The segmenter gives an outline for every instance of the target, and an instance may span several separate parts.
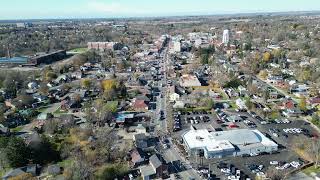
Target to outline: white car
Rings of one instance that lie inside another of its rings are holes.
[[[256,153],[250,153],[250,156],[258,156],[258,154]]]
[[[261,121],[260,123],[261,125],[265,125],[269,123],[266,121]]]
[[[278,137],[280,136],[276,133],[272,133],[273,136]]]
[[[286,169],[290,167],[291,166],[290,163],[287,163],[282,166],[284,170],[285,169]]]
[[[292,161],[290,164],[292,167],[297,168],[300,166],[300,163],[296,161]]]
[[[230,173],[230,169],[226,168],[222,168],[221,171],[222,173],[229,174]]]
[[[270,165],[278,165],[279,164],[278,161],[270,161]]]
[[[258,168],[260,171],[265,167],[263,165],[259,165]]]

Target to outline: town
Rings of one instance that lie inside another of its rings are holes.
[[[207,16],[137,19],[124,19],[110,20],[106,19],[0,22],[0,174],[3,180],[19,179],[141,179],[145,180],[154,179],[226,179],[230,180],[269,179],[275,180],[286,179],[320,179],[320,38],[320,16],[316,14],[275,14],[277,15]]]

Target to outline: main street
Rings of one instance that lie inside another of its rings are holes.
[[[168,74],[167,73],[169,69],[170,63],[171,61],[169,56],[170,46],[170,41],[168,45],[168,46],[163,52],[163,58],[160,64],[161,66],[160,68],[163,72],[163,79],[160,81],[162,85],[160,88],[160,94],[163,94],[158,99],[157,104],[157,108],[156,112],[158,112],[162,111],[164,115],[165,118],[162,120],[160,120],[159,113],[156,115],[156,120],[154,121],[158,121],[157,130],[159,132],[161,132],[157,135],[168,135],[169,133],[168,128],[168,124],[166,123],[171,123],[173,122],[168,122],[168,108],[173,108],[166,105],[170,105],[168,103],[168,96],[169,98],[168,86],[169,86],[167,82],[168,78]],[[170,145],[170,147],[163,152],[163,155],[167,162],[172,164],[174,170],[180,175],[181,179],[201,179],[201,178],[195,170],[191,168],[190,162],[187,162],[184,158],[179,152],[177,147],[172,143],[171,138],[172,137],[169,137]],[[181,168],[181,164],[182,165],[188,168]]]

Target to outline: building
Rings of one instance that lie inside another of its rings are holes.
[[[192,129],[182,135],[184,143],[186,149],[190,155],[198,154],[199,152],[203,152],[204,157],[208,159],[213,158],[219,158],[227,156],[237,156],[245,154],[258,153],[266,152],[269,153],[278,150],[278,145],[274,142],[263,135],[260,131],[256,130],[240,129],[227,131],[211,132],[211,133],[206,129],[198,130]]]
[[[227,29],[223,31],[223,35],[222,42],[224,44],[228,44],[229,42],[229,35],[230,37],[229,30]]]
[[[149,165],[143,166],[140,169],[141,175],[143,179],[144,180],[154,179],[160,177],[165,177],[168,173],[168,166],[160,160],[158,156],[155,154],[149,158]]]
[[[30,57],[28,60],[28,64],[35,65],[46,64],[50,64],[54,62],[62,60],[66,58],[67,58],[67,54],[65,50],[61,50],[47,54],[42,54]]]
[[[91,49],[103,51],[108,50],[120,50],[125,46],[120,43],[116,42],[88,42],[87,45],[89,50],[91,50]]]
[[[14,57],[10,58],[4,57],[0,57],[0,64],[27,64],[28,62],[28,58],[26,57]]]
[[[174,41],[173,44],[173,52],[180,52],[181,50],[181,45],[180,41]]]
[[[193,75],[191,75],[185,74],[187,75],[182,75],[179,81],[180,81],[180,86],[183,87],[196,87],[201,86],[201,84],[197,77]]]

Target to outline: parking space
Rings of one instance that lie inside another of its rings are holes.
[[[233,177],[231,176],[236,176],[236,170],[240,170],[241,179],[244,179],[248,177],[254,180],[256,176],[259,175],[263,176],[267,171],[271,167],[278,169],[278,171],[285,172],[292,170],[299,166],[303,165],[305,162],[296,154],[286,150],[283,150],[279,152],[274,154],[261,155],[252,157],[227,157],[219,159],[212,159],[208,160],[206,159],[200,160],[199,158],[191,157],[191,161],[194,168],[199,166],[208,167],[210,163],[210,169],[213,174],[221,179],[227,179]],[[236,167],[234,171],[232,171],[232,167]]]
[[[271,122],[265,122],[264,119],[253,113],[243,112],[238,112],[230,110],[220,110],[209,113],[182,113],[178,116],[181,120],[182,130],[175,132],[174,136],[180,139],[182,134],[190,129],[191,125],[198,129],[207,129],[210,131],[222,131],[239,128],[242,129],[256,129],[260,131],[279,145],[279,151],[268,154],[264,153],[234,157],[226,157],[219,159],[203,159],[194,156],[188,157],[192,167],[198,169],[200,166],[199,175],[203,174],[202,169],[208,169],[210,164],[210,170],[214,176],[220,179],[230,179],[237,177],[242,177],[239,179],[245,179],[248,177],[254,180],[258,174],[258,176],[264,176],[268,169],[268,168],[272,167],[284,173],[299,167],[305,163],[291,148],[292,139],[301,138],[301,140],[306,140],[314,136],[318,136],[315,130],[309,124],[301,120],[282,120]],[[224,162],[228,166],[229,170],[224,169],[222,170],[218,168],[219,162]]]

